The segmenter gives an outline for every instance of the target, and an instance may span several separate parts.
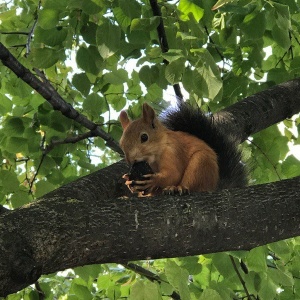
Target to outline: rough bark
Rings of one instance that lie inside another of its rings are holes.
[[[224,190],[219,192],[195,194],[187,196],[166,196],[138,199],[102,199],[100,189],[94,188],[95,196],[86,198],[85,193],[78,193],[72,197],[66,197],[62,194],[58,197],[52,196],[13,211],[3,213],[0,218],[0,295],[3,296],[21,289],[34,282],[42,275],[71,267],[94,263],[120,262],[150,258],[174,257],[222,251],[246,249],[294,236],[300,235],[299,219],[300,177],[271,184],[254,186],[243,189]],[[101,175],[99,171],[93,179],[101,181]]]
[[[217,122],[221,123],[225,130],[233,135],[239,142],[243,142],[251,135],[294,115],[300,111],[300,77],[275,86],[248,97],[234,104],[215,114],[215,118]]]

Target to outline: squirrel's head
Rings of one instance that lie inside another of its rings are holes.
[[[132,121],[129,118],[126,112],[122,111],[120,114],[120,120],[123,130],[123,134],[120,140],[120,145],[125,155],[126,161],[131,164],[135,162],[146,161],[151,164],[155,159],[154,155],[157,154],[158,149],[161,145],[162,134],[163,134],[165,128],[157,118],[155,112],[148,104],[144,103],[142,109],[142,115],[139,119]]]

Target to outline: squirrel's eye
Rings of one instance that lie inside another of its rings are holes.
[[[145,133],[143,133],[140,138],[141,138],[141,143],[143,143],[147,141],[148,139],[148,135]]]

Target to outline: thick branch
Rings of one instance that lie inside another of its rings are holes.
[[[88,198],[86,193],[77,193],[72,197],[67,197],[61,193],[60,198],[50,194],[41,200],[25,207],[4,213],[0,217],[0,295],[3,296],[16,291],[36,281],[40,275],[50,273],[67,268],[94,263],[121,262],[150,258],[174,257],[231,250],[250,249],[260,245],[295,236],[300,235],[299,218],[300,177],[294,179],[240,189],[227,190],[211,193],[194,194],[189,196],[165,196],[141,199],[133,198],[128,200],[120,199],[105,199],[95,182]],[[99,182],[102,178],[93,177]]]
[[[8,50],[1,42],[0,44],[0,58],[3,64],[13,71],[20,78],[35,90],[45,99],[52,105],[55,110],[59,110],[62,114],[69,118],[74,120],[82,125],[88,129],[91,130],[94,136],[98,136],[102,138],[106,141],[107,146],[121,154],[123,153],[118,144],[111,136],[104,131],[95,123],[91,121],[83,115],[81,114],[62,98],[52,86],[48,83],[44,83],[33,74],[18,61]]]
[[[228,107],[214,115],[217,123],[218,121],[225,130],[236,136],[239,142],[245,141],[249,136],[283,120],[289,118],[295,114],[300,112],[300,78],[299,78],[280,84],[246,98]]]

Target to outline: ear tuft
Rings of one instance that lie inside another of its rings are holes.
[[[127,127],[131,122],[129,119],[127,114],[126,111],[121,111],[119,118],[120,118],[121,125],[124,131]]]
[[[155,122],[156,116],[155,112],[151,106],[150,106],[146,103],[144,103],[143,106],[143,119],[146,123],[151,124],[152,127],[155,128],[154,124]]]

